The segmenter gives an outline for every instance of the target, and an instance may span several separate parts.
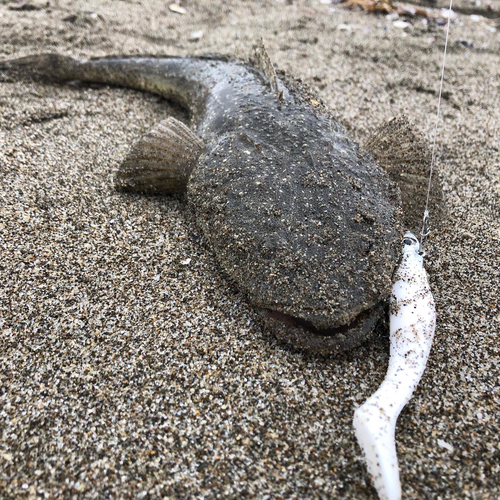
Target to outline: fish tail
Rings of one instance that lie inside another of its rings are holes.
[[[87,59],[77,59],[67,56],[51,53],[47,53],[4,61],[0,61],[0,81],[15,81],[21,79],[63,82],[68,81],[75,81],[106,84],[146,91],[161,95],[167,99],[177,102],[191,111],[206,95],[206,87],[210,82],[201,78],[204,69],[208,66],[208,62],[203,60],[172,57],[107,57]]]
[[[78,70],[80,65],[79,61],[70,57],[51,53],[35,55],[5,61],[0,61],[0,75],[8,77],[13,77],[17,79],[32,79],[37,80],[60,81],[78,79]]]

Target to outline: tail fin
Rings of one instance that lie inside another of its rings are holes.
[[[47,80],[50,81],[65,81],[75,79],[79,79],[79,73],[83,62],[69,57],[51,53],[33,55],[17,59],[4,61],[0,61],[0,75],[3,81],[13,78],[17,79]]]
[[[186,58],[171,56],[157,57],[143,56],[116,56],[87,59],[77,59],[56,54],[40,54],[12,60],[0,62],[0,81],[16,81],[20,79],[55,81],[76,81],[114,85],[155,93],[176,102],[191,111],[203,105],[207,92],[216,82],[212,74],[214,64],[225,65],[225,60],[202,58]]]

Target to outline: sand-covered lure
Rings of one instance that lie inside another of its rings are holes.
[[[357,439],[364,453],[368,469],[371,475],[380,499],[395,500],[401,498],[401,489],[395,441],[395,431],[396,421],[401,410],[409,400],[423,373],[429,354],[435,330],[436,318],[434,300],[429,286],[418,239],[408,231],[404,236],[402,256],[400,263],[395,273],[390,303],[390,357],[388,371],[383,382],[377,391],[361,406],[355,411],[353,423]]]

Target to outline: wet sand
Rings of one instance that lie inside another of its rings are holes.
[[[383,380],[388,359],[388,332],[382,332],[358,349],[341,357],[319,358],[288,349],[264,332],[244,299],[221,274],[182,198],[145,197],[117,194],[112,187],[113,174],[136,137],[167,116],[183,117],[183,111],[154,96],[104,86],[56,85],[0,81],[0,429],[0,498],[68,497],[275,498],[375,498],[351,426],[353,411]],[[493,19],[495,12],[463,1],[450,35],[437,166],[443,185],[444,217],[433,221],[426,262],[438,312],[438,327],[427,371],[411,402],[403,411],[396,430],[404,498],[496,498],[500,496],[500,362],[499,357],[500,207],[500,28],[492,20],[473,17],[483,13]],[[246,58],[261,35],[275,64],[307,82],[360,142],[388,118],[405,111],[430,140],[434,124],[445,30],[437,23],[405,18],[412,25],[402,29],[390,18],[317,2],[185,2],[186,14],[174,13],[162,1],[50,2],[32,0],[23,5],[5,2],[0,5],[0,60],[49,50],[71,55],[227,53]]]

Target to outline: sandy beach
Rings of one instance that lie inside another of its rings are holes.
[[[380,331],[372,340],[343,356],[318,357],[285,347],[261,327],[253,310],[220,270],[183,198],[118,194],[113,188],[113,176],[134,140],[168,115],[185,119],[185,111],[154,95],[97,85],[54,85],[5,79],[0,82],[0,498],[376,498],[352,429],[353,412],[383,381],[389,355],[388,331]],[[397,442],[404,499],[492,499],[500,497],[500,58],[500,0],[458,1],[449,40],[436,168],[443,192],[440,219],[432,212],[426,264],[439,316],[435,340],[424,378],[398,421]],[[222,53],[247,58],[261,36],[275,65],[308,84],[356,140],[363,141],[384,121],[404,111],[431,142],[446,29],[439,10],[448,4],[440,0],[430,10],[438,19],[375,14],[325,1],[182,1],[182,13],[169,9],[169,2],[124,0],[98,1],[28,0],[0,3],[0,60],[48,51],[82,57],[116,54],[189,54]]]

